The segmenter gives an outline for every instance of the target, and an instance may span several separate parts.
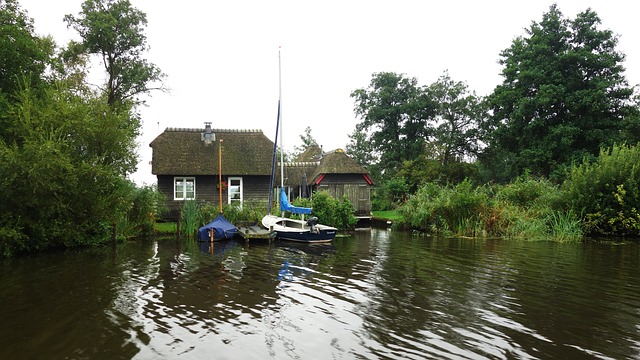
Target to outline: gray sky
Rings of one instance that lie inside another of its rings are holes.
[[[479,95],[488,95],[501,80],[497,56],[534,21],[539,21],[554,1],[566,17],[573,19],[577,13],[592,7],[602,19],[601,29],[610,29],[620,36],[618,49],[626,54],[627,78],[632,85],[640,83],[640,27],[637,20],[640,7],[634,0],[596,0],[518,1],[514,0],[386,1],[359,0],[289,1],[246,0],[242,1],[196,0],[130,0],[134,6],[147,14],[147,33],[150,50],[146,58],[160,67],[168,76],[166,84],[172,91],[168,94],[157,92],[147,99],[148,106],[141,109],[144,124],[139,142],[140,164],[131,178],[139,184],[156,182],[149,164],[151,157],[150,142],[167,127],[203,127],[206,120],[212,122],[214,128],[261,129],[269,139],[274,139],[278,96],[278,50],[281,46],[284,147],[288,152],[301,143],[299,137],[307,126],[311,127],[312,135],[325,150],[344,148],[357,122],[350,93],[355,89],[367,87],[374,73],[390,71],[417,78],[421,86],[431,84],[447,69],[454,81],[463,81]],[[62,21],[65,14],[78,14],[83,0],[18,0],[35,22],[36,32],[41,35],[52,35],[61,46],[78,35]]]

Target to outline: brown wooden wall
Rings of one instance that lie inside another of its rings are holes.
[[[267,203],[269,195],[269,176],[239,176],[243,178],[243,201],[246,202],[258,203],[262,202]],[[216,186],[218,182],[218,176],[195,176],[196,188],[196,201],[204,203],[208,203],[219,204],[219,191]],[[181,200],[173,200],[174,179],[174,175],[163,175],[158,177],[158,189],[166,198],[166,204],[170,211],[163,217],[167,219],[177,219],[180,209],[185,201]],[[222,195],[223,205],[227,203],[228,190],[224,189]],[[228,176],[223,176],[223,181],[228,182]]]
[[[370,186],[361,174],[327,174],[316,187],[317,190],[323,190],[328,191],[330,195],[339,199],[340,200],[345,194],[354,207],[356,216],[371,216]]]

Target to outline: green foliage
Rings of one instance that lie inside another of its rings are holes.
[[[390,220],[394,221],[402,219],[397,210],[386,210],[384,211],[373,211],[373,217],[376,218]]]
[[[72,43],[66,56],[89,54],[96,54],[100,56],[107,76],[106,92],[107,104],[112,107],[132,101],[136,102],[137,96],[153,89],[152,84],[161,81],[165,76],[158,67],[142,58],[141,54],[148,49],[144,32],[147,23],[146,14],[133,7],[128,0],[85,0],[82,6],[82,10],[77,17],[66,15],[64,19],[68,25],[77,31],[82,39],[80,43]]]
[[[380,173],[395,174],[398,166],[402,161],[411,159],[422,152],[425,140],[430,134],[430,129],[427,125],[427,121],[433,116],[434,106],[419,87],[415,78],[407,78],[403,75],[386,72],[374,74],[368,89],[356,89],[350,96],[355,99],[355,109],[356,115],[362,118],[362,122],[355,127],[357,132],[366,133],[374,154],[376,155]]]
[[[220,212],[219,204],[210,203],[208,202],[200,203],[194,200],[190,200],[183,203],[181,210],[181,234],[189,237],[193,236],[199,228],[216,218]],[[264,214],[264,209],[267,205],[263,202],[257,202],[245,201],[242,207],[226,204],[223,207],[223,216],[231,223],[237,226],[244,224],[248,224],[252,225],[260,223]]]
[[[302,145],[294,147],[294,152],[291,157],[294,159],[298,158],[298,156],[305,152],[308,148],[314,145],[317,145],[317,141],[313,137],[311,134],[312,128],[308,126],[304,129],[304,134],[299,136],[300,140],[302,141]]]
[[[464,166],[458,166],[463,160],[475,157],[479,146],[479,135],[478,125],[487,115],[480,97],[469,91],[465,83],[453,81],[446,72],[436,82],[428,86],[419,86],[416,79],[393,73],[379,73],[374,75],[368,88],[355,90],[351,95],[355,100],[355,113],[363,120],[356,127],[347,150],[360,163],[366,166],[375,178],[392,178],[398,176],[405,176],[413,191],[423,182],[437,179],[444,182],[456,178],[458,182],[463,180],[465,176],[460,176]],[[420,173],[425,174],[428,178],[420,180]]]
[[[420,188],[398,211],[402,218],[395,223],[398,228],[408,228],[429,233],[449,235],[482,237],[495,236],[527,240],[541,240],[576,241],[582,239],[583,233],[580,222],[575,213],[562,207],[565,202],[565,196],[558,187],[545,180],[535,179],[526,177],[508,185],[473,187],[468,180],[455,185],[440,186],[434,183],[429,183]]]
[[[321,224],[332,226],[342,230],[352,230],[359,219],[355,218],[353,206],[345,195],[341,200],[333,197],[326,191],[315,191],[311,200],[303,198],[299,198],[293,201],[293,205],[313,208],[312,215],[318,217]]]
[[[548,179],[542,178],[535,178],[525,175],[517,178],[512,182],[499,187],[499,191],[495,196],[496,200],[506,202],[521,207],[526,207],[536,209],[546,208],[559,209],[566,207],[564,203],[564,197],[559,188],[552,183]]]
[[[266,202],[260,202],[244,201],[243,206],[225,204],[223,207],[223,215],[229,222],[236,225],[243,224],[260,224],[263,216],[264,216],[264,210],[266,206]],[[219,214],[219,206],[211,203],[201,204],[199,220],[200,219],[201,226],[209,222]]]
[[[376,210],[390,210],[395,209],[405,201],[409,193],[410,188],[405,182],[404,178],[399,177],[395,177],[385,181],[373,191],[371,200],[372,202],[372,208]]]
[[[580,165],[572,168],[570,176],[562,187],[567,193],[571,208],[575,212],[582,215],[584,226],[588,234],[600,235],[640,236],[640,218],[638,212],[640,208],[640,158],[640,150],[637,146],[617,145],[610,148],[601,150],[597,160],[592,162],[586,161]]]
[[[141,236],[150,236],[154,234],[154,227],[156,222],[167,210],[164,200],[164,195],[158,191],[155,186],[146,186],[138,188],[132,183],[128,182],[127,200],[123,201],[124,209],[119,215],[117,224],[118,236],[120,239],[124,239]]]
[[[42,82],[41,76],[44,72],[49,61],[53,50],[53,43],[48,39],[41,39],[34,34],[33,20],[20,7],[18,0],[2,0],[0,6],[0,97],[10,96],[20,88],[20,83],[25,82],[34,86],[39,86]]]
[[[200,226],[203,225],[199,215],[199,206],[195,200],[186,200],[182,205],[180,212],[181,218],[180,217],[181,225],[181,235],[187,236],[188,238],[192,238],[196,233]]]
[[[84,29],[98,37],[112,35],[104,32],[107,27],[92,27],[103,21],[125,20],[109,41],[117,51],[110,54],[117,86],[105,94],[92,91],[81,83],[86,77],[86,55],[80,54],[74,58],[67,55],[78,49],[88,50],[77,44],[55,58],[52,39],[40,39],[34,36],[32,22],[13,0],[0,2],[0,26],[3,36],[0,41],[0,214],[1,251],[4,255],[51,248],[101,244],[116,236],[121,239],[148,233],[158,208],[157,193],[151,189],[138,189],[125,177],[136,169],[136,138],[139,133],[140,122],[129,99],[147,88],[143,84],[150,79],[140,75],[139,51],[144,47],[144,36],[134,39],[144,16],[132,10],[127,1],[105,1],[110,12],[108,17],[92,17]],[[121,53],[122,39],[131,47]],[[87,1],[85,10],[99,2]],[[135,17],[118,16],[126,13]],[[112,100],[114,93],[118,106]]]
[[[487,116],[482,99],[473,92],[469,92],[468,87],[465,83],[454,81],[446,71],[436,82],[428,86],[425,90],[427,95],[436,106],[433,139],[433,146],[437,151],[437,158],[445,170],[452,163],[459,163],[463,158],[474,157],[478,153],[479,145],[479,130],[478,126]]]
[[[534,22],[527,31],[527,36],[516,38],[511,46],[501,53],[501,60],[503,81],[487,99],[493,114],[491,121],[485,122],[483,127],[488,145],[482,158],[487,170],[493,171],[493,179],[510,180],[528,171],[537,176],[549,177],[558,183],[564,179],[573,163],[581,161],[585,156],[596,157],[601,146],[609,147],[616,142],[637,141],[639,124],[638,105],[634,98],[634,89],[628,86],[622,64],[625,56],[616,50],[617,39],[610,30],[599,30],[600,20],[595,12],[588,10],[577,15],[574,20],[566,19],[556,5],[552,5],[540,22]]]
[[[471,182],[467,180],[455,185],[440,186],[433,183],[424,184],[403,206],[398,209],[403,218],[399,225],[429,232],[448,235],[456,233],[460,235],[467,235],[474,236],[482,206],[487,203],[487,194],[480,188],[473,188]]]
[[[351,158],[360,165],[366,167],[370,167],[374,165],[376,161],[376,157],[371,143],[368,139],[366,132],[361,130],[355,129],[349,136],[349,144],[346,145],[346,151],[350,158]]]

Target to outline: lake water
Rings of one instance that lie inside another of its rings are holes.
[[[635,243],[618,244],[591,241],[579,244],[416,237],[403,233],[376,229],[337,239],[330,245],[303,246],[292,243],[222,242],[213,245],[170,239],[123,244],[112,247],[41,254],[0,260],[0,359],[475,359],[640,359],[640,246]]]

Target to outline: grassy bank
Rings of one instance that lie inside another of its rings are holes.
[[[373,211],[373,217],[379,219],[395,221],[401,219],[401,216],[397,210],[387,210],[383,211]]]
[[[177,223],[175,222],[155,222],[154,227],[155,233],[160,234],[175,234],[177,230]]]

